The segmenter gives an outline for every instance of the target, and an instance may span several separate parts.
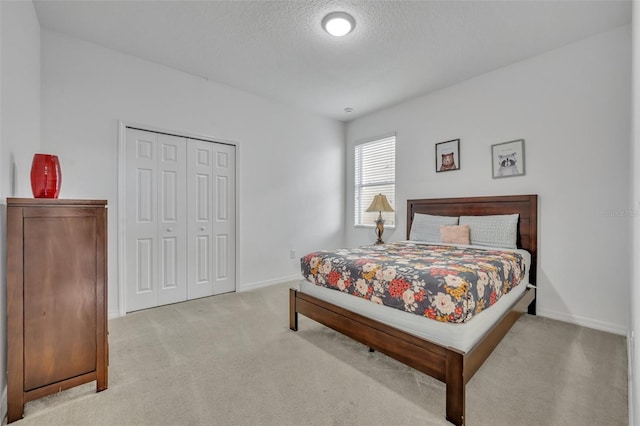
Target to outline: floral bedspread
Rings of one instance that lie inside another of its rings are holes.
[[[475,315],[493,304],[521,282],[525,275],[525,262],[522,255],[516,252],[398,242],[384,245],[314,252],[301,258],[301,268],[303,276],[314,284],[357,296],[374,302],[444,322],[460,323],[469,321]]]

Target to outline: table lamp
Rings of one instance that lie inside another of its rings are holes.
[[[384,221],[381,214],[383,212],[394,212],[394,209],[390,205],[385,195],[381,194],[375,196],[371,204],[365,212],[373,212],[378,211],[379,215],[376,221],[376,229],[377,241],[374,243],[377,245],[384,244],[384,241],[382,239],[382,235],[384,231]]]

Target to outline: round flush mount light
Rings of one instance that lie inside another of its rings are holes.
[[[325,16],[322,21],[322,27],[331,35],[336,37],[340,37],[344,36],[348,34],[352,31],[355,26],[355,21],[353,17],[349,14],[345,12],[332,12]]]

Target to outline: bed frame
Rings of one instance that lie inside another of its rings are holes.
[[[529,288],[499,320],[482,337],[470,351],[464,352],[423,339],[290,288],[290,330],[298,331],[298,314],[301,314],[387,355],[446,384],[446,419],[456,425],[465,425],[465,386],[525,310],[535,315],[535,288]],[[536,284],[537,236],[537,195],[407,200],[407,239],[415,213],[452,216],[469,215],[519,214],[517,246],[531,252],[530,284]]]

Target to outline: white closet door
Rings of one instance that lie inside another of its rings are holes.
[[[156,267],[158,263],[156,244],[157,220],[156,216],[157,192],[157,167],[156,163],[157,141],[157,134],[127,128],[126,141],[126,180],[127,184],[126,199],[126,289],[127,311],[142,309],[157,305],[157,274]]]
[[[235,291],[235,147],[227,145],[196,140],[188,140],[188,215],[189,219],[188,232],[188,299]]]
[[[218,294],[235,291],[235,255],[236,249],[235,244],[236,240],[235,209],[236,201],[235,196],[236,192],[235,179],[235,146],[215,143],[213,146],[214,154],[213,175],[214,179],[213,186],[214,212],[213,232],[214,242],[214,294]]]
[[[125,267],[127,312],[185,300],[186,298],[186,140],[182,138],[127,128],[126,141],[126,161],[125,170],[127,186],[126,193],[126,227],[125,244],[126,248]]]
[[[158,304],[162,305],[187,300],[187,280],[186,269],[187,263],[186,240],[186,213],[187,208],[186,177],[187,160],[186,155],[186,139],[168,135],[158,134],[159,159],[158,164],[159,175],[158,190],[158,215],[159,285]]]
[[[189,263],[187,280],[188,284],[188,298],[191,299],[213,295],[214,274],[213,255],[213,162],[214,155],[212,143],[196,140],[188,140],[187,150],[188,154],[188,255]]]

